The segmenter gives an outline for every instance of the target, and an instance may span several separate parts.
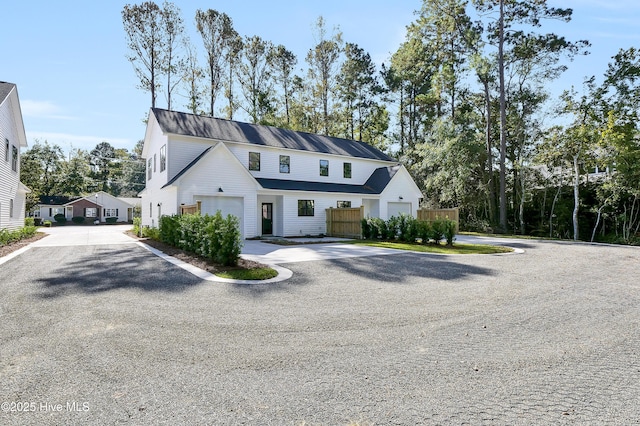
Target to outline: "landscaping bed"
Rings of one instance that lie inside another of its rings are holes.
[[[187,252],[183,250],[150,238],[140,238],[132,232],[128,230],[127,235],[138,240],[143,243],[159,250],[168,255],[206,271],[216,275],[220,274],[225,278],[233,278],[239,275],[240,279],[252,279],[251,276],[254,275],[258,277],[253,279],[267,279],[277,276],[277,272],[268,266],[263,264],[239,257],[237,266],[226,266],[218,264],[209,259]],[[267,270],[274,272],[265,272]],[[255,271],[252,275],[251,271]]]
[[[19,249],[28,245],[29,244],[47,236],[47,233],[38,232],[34,236],[4,245],[0,245],[0,257],[3,257]]]

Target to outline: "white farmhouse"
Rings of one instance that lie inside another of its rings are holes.
[[[0,207],[0,229],[17,229],[24,226],[25,210],[25,197],[30,190],[20,182],[20,149],[27,146],[27,142],[16,85],[11,83],[0,82]]]
[[[283,236],[317,235],[326,233],[325,208],[364,207],[365,216],[387,219],[391,216],[406,213],[416,216],[422,194],[403,165],[366,143],[260,125],[256,125],[153,108],[150,112],[144,141],[143,156],[146,160],[146,187],[142,194],[142,225],[157,227],[160,216],[180,213],[180,206],[200,203],[202,213],[214,214],[219,209],[223,215],[232,214],[240,219],[243,236],[249,238],[268,235]]]

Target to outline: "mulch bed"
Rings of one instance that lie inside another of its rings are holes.
[[[3,257],[31,243],[43,238],[48,235],[45,233],[39,232],[32,237],[15,242],[6,245],[0,246],[0,257]]]
[[[267,268],[268,266],[257,262],[239,258],[237,266],[226,266],[218,264],[209,259],[193,254],[187,252],[159,241],[147,238],[140,238],[132,232],[126,232],[127,235],[138,240],[143,243],[163,252],[163,253],[207,271],[211,273],[215,273],[233,270]]]

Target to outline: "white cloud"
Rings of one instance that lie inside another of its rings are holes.
[[[53,145],[57,145],[61,147],[63,151],[68,152],[72,149],[92,150],[97,145],[102,142],[107,142],[116,148],[125,148],[130,151],[135,145],[135,141],[127,139],[96,136],[87,136],[64,133],[40,132],[33,132],[27,131],[26,134],[30,146],[37,140],[42,142],[46,141]]]
[[[51,119],[74,120],[77,118],[63,114],[62,108],[50,101],[40,101],[27,99],[20,102],[22,112],[25,117],[30,117]]]

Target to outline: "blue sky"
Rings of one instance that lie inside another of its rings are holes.
[[[92,149],[99,142],[106,141],[118,148],[131,149],[144,135],[145,128],[142,122],[150,106],[150,96],[136,88],[137,80],[131,65],[126,59],[127,49],[121,19],[121,10],[125,4],[140,2],[111,0],[105,1],[34,0],[6,2],[2,7],[3,34],[0,39],[0,80],[17,83],[29,145],[37,138],[58,144],[66,151],[72,148]],[[414,13],[423,3],[418,0],[328,0],[315,2],[283,0],[262,1],[174,1],[180,10],[193,43],[199,47],[200,40],[194,30],[193,17],[197,8],[212,8],[228,14],[233,20],[235,29],[243,36],[257,35],[276,44],[283,44],[298,56],[298,67],[304,66],[304,55],[314,44],[312,27],[318,16],[323,15],[329,29],[338,25],[345,41],[356,43],[371,54],[378,65],[386,61],[403,40],[405,27],[414,20]],[[572,23],[553,26],[554,30],[571,40],[588,39],[593,45],[590,56],[576,59],[562,78],[551,86],[556,94],[572,85],[580,86],[584,76],[591,75],[601,76],[611,58],[621,48],[640,46],[640,2],[633,0],[552,0],[551,5],[574,8]],[[182,98],[174,102],[174,109],[184,110]]]

